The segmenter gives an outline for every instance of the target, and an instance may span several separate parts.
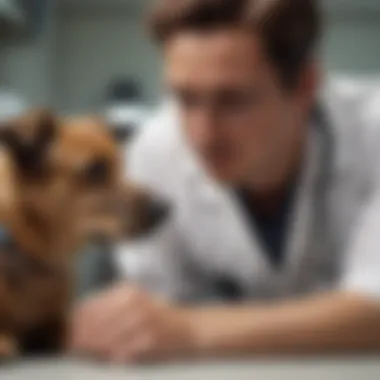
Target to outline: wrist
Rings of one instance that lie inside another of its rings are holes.
[[[177,352],[181,355],[192,356],[196,356],[203,352],[202,345],[203,347],[203,330],[202,325],[200,321],[198,313],[195,310],[182,308],[176,310],[176,329],[177,343],[176,348]]]
[[[201,355],[203,356],[212,350],[215,343],[218,327],[213,322],[217,322],[213,316],[205,310],[197,309],[184,310],[184,320],[186,325],[187,337],[187,347],[191,353],[191,354],[196,356]]]
[[[245,313],[236,313],[236,309],[231,309],[221,307],[193,309],[187,312],[186,318],[187,322],[191,345],[194,354],[203,356],[236,352],[247,345],[247,335],[251,321],[250,316],[246,317]]]

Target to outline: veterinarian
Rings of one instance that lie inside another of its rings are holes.
[[[110,360],[133,361],[191,356],[200,357],[226,355],[350,352],[380,350],[380,90],[351,83],[335,84],[324,80],[319,62],[320,18],[316,0],[275,0],[160,0],[150,18],[152,33],[162,48],[165,64],[165,79],[172,98],[133,145],[128,162],[130,173],[136,180],[149,186],[173,204],[171,220],[152,240],[141,245],[135,254],[127,247],[119,247],[119,264],[129,281],[96,296],[83,304],[74,315],[72,346],[74,350],[95,354]]]

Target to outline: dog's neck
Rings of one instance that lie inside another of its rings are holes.
[[[47,261],[66,256],[71,248],[73,238],[73,234],[70,230],[70,224],[71,214],[70,205],[62,199],[54,199],[46,189],[46,184],[38,182],[26,182],[25,179],[20,179],[16,172],[8,167],[1,164],[2,159],[0,155],[0,175],[3,174],[3,180],[0,186],[0,224],[9,230],[13,238],[22,251],[26,252],[36,258]]]
[[[70,254],[71,246],[74,237],[72,227],[73,222],[72,219],[73,214],[70,203],[59,197],[55,198],[49,191],[44,191],[44,185],[32,186],[29,184],[26,191],[20,194],[20,199],[17,225],[21,229],[20,234],[24,235],[23,240],[30,246],[24,248],[32,250],[34,254],[53,259],[52,254],[56,257]],[[14,224],[13,229],[16,228]]]

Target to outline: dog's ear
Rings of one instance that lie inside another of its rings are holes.
[[[40,110],[27,115],[19,120],[13,121],[1,127],[0,132],[0,143],[6,147],[15,163],[22,172],[32,172],[42,170],[47,152],[49,148],[54,141],[58,131],[58,122],[56,118],[51,112],[44,110]]]
[[[127,143],[135,135],[133,126],[119,125],[120,124],[111,123],[106,117],[98,115],[89,116],[89,120],[92,120],[94,124],[99,126],[104,129],[117,144],[121,145]]]

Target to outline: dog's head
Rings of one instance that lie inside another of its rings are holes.
[[[168,211],[168,207],[145,191],[137,187],[126,179],[123,164],[117,144],[101,121],[91,117],[87,118],[59,119],[47,111],[38,111],[16,120],[0,130],[0,141],[10,162],[14,192],[12,214],[10,218],[13,230],[20,230],[21,238],[31,242],[34,238],[34,251],[54,251],[68,252],[89,236],[119,239],[130,239],[146,233],[162,222]]]

